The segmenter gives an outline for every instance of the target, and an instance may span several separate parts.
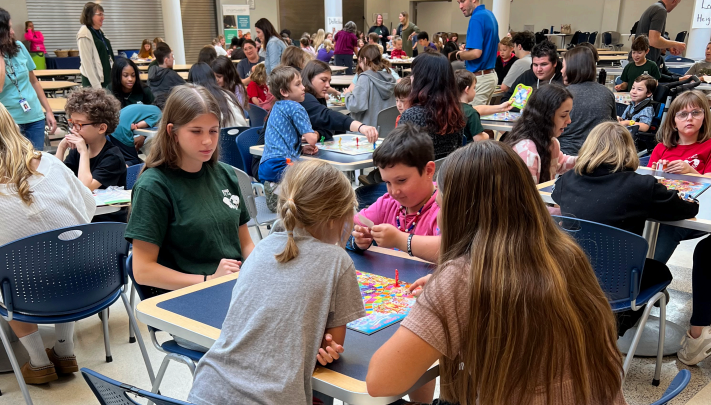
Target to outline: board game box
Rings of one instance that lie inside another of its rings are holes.
[[[365,136],[359,135],[335,135],[332,141],[323,142],[319,141],[316,146],[322,150],[326,150],[351,155],[356,155],[373,153],[378,144],[377,140],[375,145],[369,142]]]
[[[481,120],[498,121],[512,122],[517,120],[521,115],[521,113],[513,112],[506,112],[502,113],[496,113],[491,115],[483,116],[482,115]]]
[[[394,279],[376,275],[371,273],[356,271],[357,277],[367,316],[346,324],[348,328],[369,335],[405,318],[415,301],[415,297],[411,295],[408,289],[409,284],[399,280],[397,285]]]
[[[707,183],[700,183],[683,180],[661,178],[659,182],[665,185],[668,189],[673,190],[677,190],[683,196],[690,197],[695,199],[705,191],[711,186],[711,184]]]

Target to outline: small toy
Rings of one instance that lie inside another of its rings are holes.
[[[399,272],[396,268],[395,270],[395,286],[398,287],[399,285]]]
[[[325,143],[325,136],[322,136],[320,139],[321,144],[324,145]]]
[[[356,142],[356,146],[358,149],[359,145],[359,138],[357,137],[355,137]]]

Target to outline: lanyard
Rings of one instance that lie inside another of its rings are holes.
[[[5,60],[6,70],[7,75],[12,83],[16,88],[21,99],[23,98],[18,84],[17,77],[11,58],[4,57]]]
[[[109,47],[101,30],[96,31],[93,27],[89,27],[89,29],[99,37],[105,46],[106,48],[107,53],[111,54],[110,50],[109,52]]]
[[[396,221],[397,229],[404,232],[409,234],[413,232],[423,209],[427,202],[425,203],[418,211],[415,216],[415,217],[409,227],[406,230],[403,225],[401,228],[400,216],[402,215],[402,211],[405,210],[405,214],[403,220],[404,225],[406,225],[406,208],[401,205],[396,216]],[[436,191],[436,188],[432,194],[433,196]]]

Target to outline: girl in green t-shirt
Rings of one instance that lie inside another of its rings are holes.
[[[132,191],[132,212],[125,236],[133,245],[133,266],[136,283],[168,290],[174,290],[239,271],[243,261],[248,257],[254,246],[246,224],[250,220],[234,168],[218,161],[219,127],[220,110],[215,99],[204,87],[187,84],[174,88],[166,103],[161,122],[143,170]]]

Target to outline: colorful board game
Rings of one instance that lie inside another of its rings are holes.
[[[521,82],[515,88],[513,93],[509,101],[512,101],[512,106],[516,108],[523,109],[525,106],[533,91],[533,87],[523,85]]]
[[[665,185],[668,189],[672,190],[676,190],[684,196],[696,198],[709,188],[711,184],[707,183],[700,183],[682,180],[668,179],[664,178],[659,180],[659,182]]]
[[[408,289],[409,284],[399,280],[396,287],[396,280],[389,278],[365,272],[356,271],[358,281],[365,308],[368,315],[355,321],[348,323],[347,328],[369,335],[403,319],[409,313],[410,307],[415,303],[415,297],[410,294]]]
[[[491,115],[483,116],[482,115],[481,120],[495,121],[499,121],[512,122],[517,120],[521,115],[521,113],[513,112],[505,112],[503,113],[496,113]]]
[[[366,136],[358,135],[334,135],[333,141],[323,142],[319,141],[316,146],[322,150],[326,150],[351,155],[355,155],[373,153],[373,152],[377,146],[377,141],[375,146],[367,140]]]

